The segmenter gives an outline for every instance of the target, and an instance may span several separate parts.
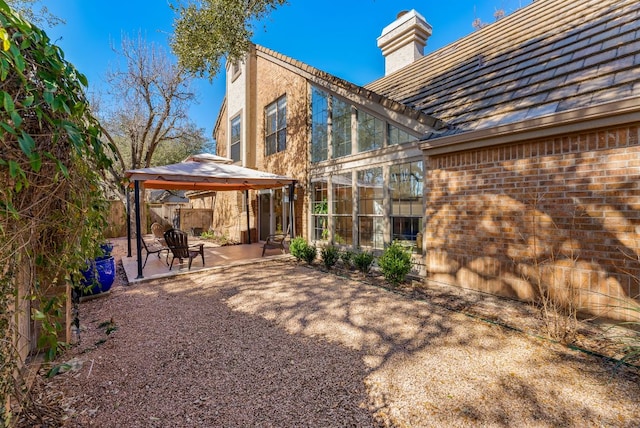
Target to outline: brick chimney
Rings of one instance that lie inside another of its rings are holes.
[[[397,16],[395,21],[383,29],[382,33],[377,40],[377,45],[382,51],[382,53],[385,58],[385,75],[388,75],[410,64],[424,55],[424,49],[427,40],[432,33],[432,28],[420,14],[413,10],[400,12]]]

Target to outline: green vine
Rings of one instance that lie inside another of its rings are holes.
[[[111,162],[103,149],[99,124],[92,115],[85,94],[87,79],[64,59],[63,51],[51,43],[46,33],[14,13],[4,1],[0,0],[0,183],[0,261],[0,400],[2,421],[10,426],[13,413],[24,411],[24,397],[14,397],[19,406],[6,413],[4,405],[8,397],[23,389],[20,372],[30,343],[19,326],[27,322],[38,335],[37,348],[45,351],[47,359],[54,359],[65,340],[67,291],[85,264],[85,260],[99,254],[99,247],[106,224],[106,208],[101,187],[102,172]]]

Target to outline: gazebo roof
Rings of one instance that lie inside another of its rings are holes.
[[[211,161],[201,162],[188,160],[180,163],[126,171],[125,176],[130,182],[141,181],[147,189],[210,190],[215,191],[251,190],[281,187],[294,183],[295,179],[235,165]]]

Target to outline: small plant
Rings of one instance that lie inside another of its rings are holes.
[[[213,231],[206,230],[208,231],[203,231],[200,236],[201,239],[214,239],[215,237],[215,235]]]
[[[340,253],[340,259],[346,269],[351,269],[352,265],[352,262],[354,254],[351,250],[346,250]]]
[[[369,272],[374,261],[374,257],[372,253],[365,251],[357,253],[353,256],[353,263],[359,270],[365,274]]]
[[[305,246],[302,251],[302,259],[306,261],[308,264],[312,264],[315,259],[317,255],[317,250],[315,246],[312,246],[308,245],[305,241]]]
[[[378,264],[386,280],[393,285],[396,285],[403,282],[411,269],[411,253],[397,241],[395,241],[385,249],[383,254],[378,259]]]
[[[321,253],[321,257],[323,262],[325,266],[328,270],[336,264],[340,256],[338,248],[332,245],[322,248]]]
[[[294,238],[291,242],[289,248],[290,254],[292,255],[299,261],[303,259],[303,253],[305,248],[309,246],[305,239],[299,236]]]

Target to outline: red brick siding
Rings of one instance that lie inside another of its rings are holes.
[[[425,241],[427,250],[426,261],[428,278],[469,288],[525,299],[534,298],[538,281],[557,282],[557,272],[579,272],[587,276],[571,278],[576,287],[587,288],[594,294],[606,294],[615,299],[638,296],[640,272],[640,153],[638,125],[583,134],[431,157],[425,185],[427,190],[426,228]],[[583,300],[581,306],[594,306]],[[556,275],[550,279],[544,275]]]

